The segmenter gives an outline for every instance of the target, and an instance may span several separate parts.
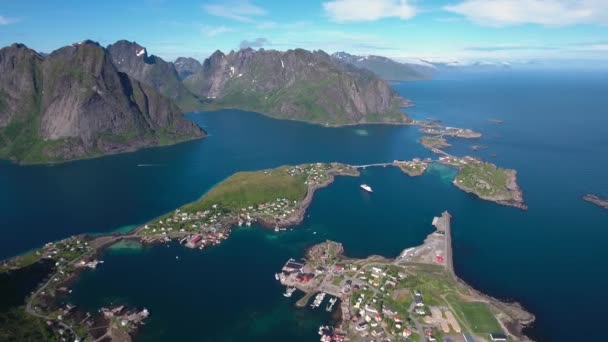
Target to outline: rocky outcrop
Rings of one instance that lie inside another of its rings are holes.
[[[96,43],[89,41],[79,43],[61,48],[44,57],[22,45],[14,45],[0,50],[0,91],[2,102],[0,108],[0,155],[22,162],[60,161],[134,150],[143,147],[177,142],[202,136],[204,132],[194,124],[184,118],[179,109],[171,100],[161,95],[154,89],[118,71],[107,51]]]
[[[339,63],[346,63],[364,69],[369,70],[383,79],[394,81],[404,81],[428,79],[432,78],[436,71],[434,67],[430,65],[409,63],[402,63],[385,57],[372,55],[368,56],[358,56],[349,54],[345,52],[337,52],[331,56]]]
[[[182,80],[194,74],[196,74],[202,71],[202,67],[201,63],[197,60],[193,58],[187,57],[178,57],[173,64],[176,70],[180,79]]]
[[[200,97],[206,98],[221,107],[231,107],[262,112],[275,117],[333,125],[379,122],[388,123],[405,123],[409,118],[398,108],[405,103],[385,82],[369,72],[346,64],[336,63],[329,55],[322,51],[308,51],[300,49],[284,51],[245,49],[227,54],[217,51],[204,61],[201,71],[186,78],[184,82],[191,91]]]
[[[175,101],[178,106],[184,110],[191,110],[199,103],[198,99],[183,85],[176,69],[173,63],[167,62],[161,58],[153,55],[148,55],[147,49],[134,42],[130,42],[125,40],[121,40],[108,46],[107,49],[111,57],[114,64],[118,70],[125,73],[134,79],[139,81],[153,88],[163,95]]]

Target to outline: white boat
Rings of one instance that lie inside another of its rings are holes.
[[[333,298],[329,300],[329,304],[326,308],[327,313],[328,312],[331,312],[335,303],[337,302],[337,298]]]
[[[371,193],[373,192],[372,188],[368,185],[367,184],[363,184],[359,186],[361,187],[361,188],[366,191]]]
[[[275,279],[278,280],[279,280],[279,274],[277,273],[275,273]]]
[[[327,293],[321,292],[317,294],[314,301],[311,305],[312,308],[316,308],[321,305]]]

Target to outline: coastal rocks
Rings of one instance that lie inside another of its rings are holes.
[[[594,204],[602,208],[607,209],[608,209],[608,201],[607,199],[603,199],[596,195],[591,194],[587,194],[583,196],[583,200]]]

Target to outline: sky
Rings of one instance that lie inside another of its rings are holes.
[[[42,52],[50,52],[60,47],[86,39],[97,41],[104,46],[121,39],[134,41],[147,48],[149,52],[168,60],[183,56],[203,59],[216,50],[228,51],[246,47],[282,50],[301,48],[312,50],[321,49],[329,53],[341,51],[362,55],[381,55],[404,61],[420,59],[445,62],[449,61],[556,62],[602,63],[608,60],[608,0],[304,0],[300,1],[276,0],[140,0],[66,1],[0,0],[0,47],[18,42]]]

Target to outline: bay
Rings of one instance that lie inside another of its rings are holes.
[[[485,134],[480,141],[452,140],[451,153],[477,155],[504,167],[515,168],[529,208],[527,212],[482,201],[451,186],[451,170],[435,167],[421,177],[411,178],[392,168],[368,168],[360,178],[341,177],[317,194],[302,225],[278,234],[259,229],[239,230],[221,246],[203,251],[192,251],[171,245],[125,251],[108,250],[103,267],[85,274],[75,286],[73,301],[87,309],[117,301],[149,308],[153,316],[140,333],[140,339],[154,341],[174,336],[182,340],[238,340],[251,335],[253,340],[270,339],[311,340],[316,334],[316,326],[329,319],[321,312],[294,309],[272,276],[286,258],[302,256],[305,247],[330,238],[344,243],[347,254],[360,257],[375,254],[393,257],[404,248],[420,243],[430,230],[431,217],[447,209],[453,214],[454,259],[457,274],[472,285],[496,297],[518,300],[538,317],[529,334],[540,341],[567,341],[580,339],[580,329],[586,328],[585,337],[601,339],[602,331],[584,327],[601,326],[608,297],[601,292],[608,286],[608,274],[601,263],[608,255],[604,242],[608,236],[608,213],[580,199],[584,193],[591,192],[608,197],[608,180],[604,175],[608,165],[608,98],[603,95],[608,86],[607,75],[579,73],[514,73],[403,83],[393,87],[417,105],[406,110],[415,118],[436,117],[446,125],[472,128]],[[337,161],[358,164],[431,156],[416,143],[420,135],[415,127],[365,125],[354,127],[331,128],[269,119],[257,114],[229,110],[189,115],[211,133],[207,139],[127,154],[51,166],[19,166],[0,162],[1,257],[9,256],[51,240],[82,232],[103,232],[143,222],[194,199],[233,172],[315,161]],[[358,190],[359,183],[369,183],[375,190],[371,196]],[[472,143],[489,147],[483,151],[471,151]],[[505,120],[500,125],[489,119]]]

